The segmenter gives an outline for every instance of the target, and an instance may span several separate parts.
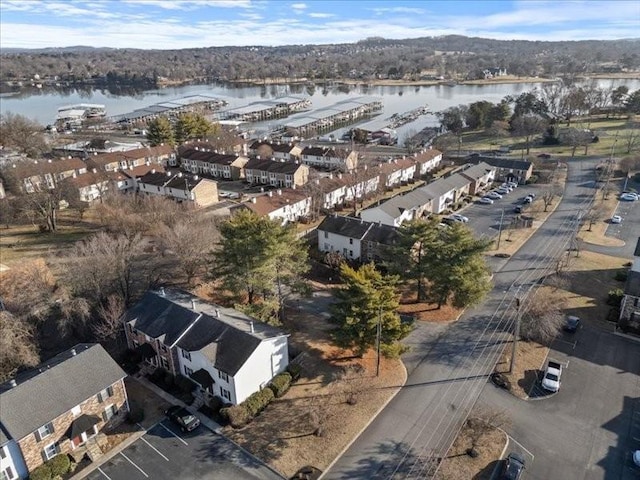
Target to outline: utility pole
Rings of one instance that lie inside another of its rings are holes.
[[[382,307],[380,305],[378,315],[377,329],[376,340],[376,377],[380,376],[379,375],[380,365],[380,355],[382,320]]]
[[[496,250],[498,250],[500,247],[501,238],[503,222],[505,210],[502,207],[501,214],[501,215],[499,227],[499,233]]]
[[[520,298],[516,297],[516,308],[517,306],[516,321],[514,330],[514,334],[512,346],[512,352],[510,362],[509,373],[513,373],[513,368],[514,368],[517,345],[520,333],[521,311],[521,303]]]

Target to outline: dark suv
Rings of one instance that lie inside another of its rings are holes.
[[[525,462],[524,458],[520,455],[516,453],[510,453],[507,458],[504,464],[502,472],[501,480],[519,480],[525,467]]]
[[[189,412],[186,408],[178,406],[172,406],[165,412],[166,416],[180,427],[183,432],[189,432],[197,428],[200,424],[200,420],[194,415]]]

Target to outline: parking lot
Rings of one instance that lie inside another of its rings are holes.
[[[258,479],[273,480],[282,478],[250,455],[223,437],[202,426],[189,433],[183,433],[166,419],[152,428],[141,438],[95,470],[85,478],[92,480],[178,479],[185,480],[207,479],[216,480],[251,480]]]

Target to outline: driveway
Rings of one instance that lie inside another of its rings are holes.
[[[587,321],[577,333],[558,338],[549,356],[567,364],[562,376],[562,385],[558,393],[545,399],[523,401],[487,383],[478,402],[507,411],[513,425],[506,430],[518,442],[511,445],[509,451],[528,451],[535,459],[527,464],[526,479],[583,479],[628,480],[640,478],[640,467],[634,466],[630,456],[633,449],[640,449],[640,353],[640,343],[615,335],[599,326],[591,326]]]
[[[193,432],[184,434],[166,419],[152,428],[141,438],[95,470],[85,478],[92,480],[134,480],[138,479],[195,480],[201,479],[218,480],[283,480],[281,476],[275,473],[249,454],[223,437],[212,432],[202,425]]]

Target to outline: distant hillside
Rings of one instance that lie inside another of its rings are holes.
[[[183,82],[202,79],[229,81],[251,80],[273,78],[305,78],[310,80],[345,78],[367,79],[392,78],[416,80],[428,75],[460,79],[482,78],[484,70],[496,68],[505,69],[510,74],[521,76],[536,76],[578,75],[634,69],[640,67],[640,39],[601,41],[544,42],[538,41],[505,41],[452,35],[448,36],[398,40],[375,37],[351,44],[232,47],[218,47],[171,50],[110,49],[80,46],[34,50],[1,49],[0,82],[28,81],[37,74],[41,79],[56,77],[63,81],[78,83],[138,84],[153,85],[164,82]]]

